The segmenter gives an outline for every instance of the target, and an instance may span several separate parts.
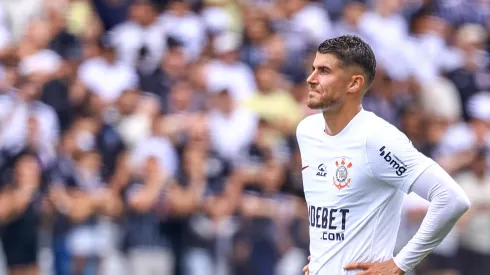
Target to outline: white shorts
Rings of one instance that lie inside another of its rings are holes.
[[[105,246],[107,242],[103,233],[99,225],[84,225],[73,228],[68,234],[68,238],[67,243],[69,251],[75,256],[81,256],[85,257],[96,256],[101,256]]]

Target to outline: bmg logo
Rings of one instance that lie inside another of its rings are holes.
[[[388,163],[395,169],[398,176],[402,176],[406,171],[406,166],[402,161],[389,151],[386,154],[385,148],[387,147],[383,146],[379,149],[380,153],[380,156],[382,156],[384,160]]]

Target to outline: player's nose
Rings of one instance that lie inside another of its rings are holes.
[[[317,84],[318,82],[316,75],[315,71],[314,73],[313,71],[307,79],[307,83],[311,85]]]

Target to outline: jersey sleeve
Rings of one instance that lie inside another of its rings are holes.
[[[305,141],[306,137],[305,138],[306,124],[306,119],[303,119],[298,125],[296,131],[296,137],[300,154],[302,167],[306,167],[310,164],[309,163],[307,156],[308,155],[306,151],[305,145]]]
[[[379,181],[391,185],[408,194],[413,183],[417,179],[419,175],[429,167],[436,163],[432,160],[424,155],[416,149],[406,135],[401,132],[392,125],[386,124],[372,131],[366,138],[366,149],[368,169],[373,177]]]

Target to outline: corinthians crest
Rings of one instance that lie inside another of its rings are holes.
[[[351,183],[351,178],[348,177],[348,172],[351,167],[352,167],[352,163],[350,161],[347,165],[347,163],[343,157],[341,161],[342,162],[336,161],[335,164],[337,168],[334,176],[333,177],[333,182],[334,186],[338,188],[340,190],[346,187],[349,187],[350,181]]]

